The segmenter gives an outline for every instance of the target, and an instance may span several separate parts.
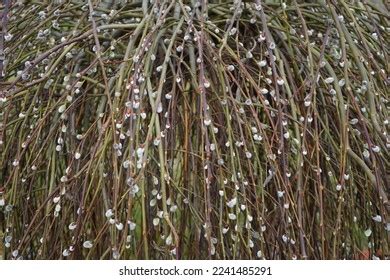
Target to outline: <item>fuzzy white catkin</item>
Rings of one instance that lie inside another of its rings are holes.
[[[87,240],[88,241],[84,241],[83,246],[84,248],[89,249],[93,247],[93,243],[91,241]]]

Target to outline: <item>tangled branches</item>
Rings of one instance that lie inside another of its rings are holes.
[[[46,259],[206,259],[321,259],[358,258],[364,250],[369,250],[371,259],[389,255],[389,149],[388,50],[389,12],[368,1],[273,1],[161,0],[157,1],[62,1],[21,1],[11,4],[5,43],[6,68],[0,87],[0,158],[0,217],[3,239],[1,253],[5,258]]]

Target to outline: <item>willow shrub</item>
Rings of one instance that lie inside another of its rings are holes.
[[[390,243],[389,164],[389,14],[387,9],[370,1],[253,1],[144,1],[31,1],[14,1],[9,10],[8,32],[4,35],[6,64],[1,85],[1,147],[1,254],[7,259],[296,259],[387,258]]]

